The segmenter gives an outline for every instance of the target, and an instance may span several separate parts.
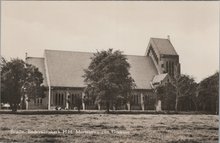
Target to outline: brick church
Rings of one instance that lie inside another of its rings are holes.
[[[83,92],[85,86],[83,75],[84,75],[84,71],[90,64],[93,53],[83,52],[68,51],[48,50],[44,50],[44,57],[26,57],[26,62],[33,65],[37,67],[42,74],[44,79],[43,84],[46,88],[45,97],[36,99],[33,101],[31,100],[28,104],[28,109],[46,109],[51,110],[56,108],[54,107],[60,107],[65,108],[68,101],[68,109],[74,109],[78,103],[76,99],[81,98],[86,95]],[[172,44],[169,39],[151,38],[145,53],[143,56],[133,55],[126,55],[128,61],[130,65],[130,72],[132,77],[135,81],[136,87],[132,92],[132,101],[129,105],[125,105],[122,109],[135,110],[155,110],[155,103],[152,103],[151,98],[155,97],[154,89],[156,85],[160,84],[167,81],[171,77],[180,74],[180,68],[179,57]],[[100,109],[104,109],[104,105],[95,105],[94,102],[88,104],[82,103],[82,110]]]

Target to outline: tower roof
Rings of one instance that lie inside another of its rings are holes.
[[[152,45],[155,50],[157,50],[157,52],[161,55],[178,55],[169,39],[153,38],[150,39],[150,44]]]

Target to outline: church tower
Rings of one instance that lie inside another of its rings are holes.
[[[175,50],[170,40],[169,36],[168,35],[168,39],[152,38],[151,38],[149,43],[145,54],[146,56],[150,56],[154,63],[154,64],[156,67],[158,74],[162,74],[167,73],[170,75],[168,76],[174,77],[180,75],[180,69],[179,56]]]

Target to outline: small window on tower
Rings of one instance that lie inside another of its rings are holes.
[[[161,64],[162,69],[164,66],[164,64]]]

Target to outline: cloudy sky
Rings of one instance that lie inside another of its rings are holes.
[[[191,75],[198,81],[219,70],[219,2],[150,2],[138,1],[134,2],[130,1],[108,1],[104,2],[98,1],[94,2],[90,1],[79,2],[63,1],[2,1],[1,10],[1,54],[8,59],[18,57],[24,59],[26,51],[30,56],[42,57],[44,49],[50,49],[76,51],[95,52],[98,50],[104,50],[110,48],[122,50],[125,54],[138,55],[144,55],[146,49],[149,41],[150,37],[165,38],[170,34],[171,41],[180,57],[181,67],[181,73]]]

